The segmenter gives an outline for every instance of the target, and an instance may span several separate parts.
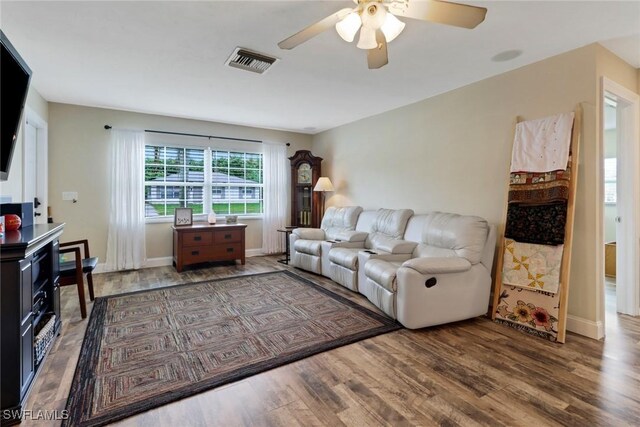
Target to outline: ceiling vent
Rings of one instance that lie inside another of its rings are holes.
[[[243,48],[237,47],[226,62],[228,66],[261,74],[265,73],[278,59],[274,57],[269,56]]]

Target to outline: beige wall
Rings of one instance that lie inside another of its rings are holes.
[[[297,149],[310,149],[311,136],[302,134],[161,116],[55,103],[49,103],[49,200],[54,221],[67,223],[62,241],[86,238],[90,240],[92,253],[100,257],[101,263],[105,260],[108,225],[109,203],[109,183],[108,146],[110,132],[103,128],[106,123],[116,128],[137,129],[151,129],[253,139],[289,142],[288,154],[292,155]],[[148,223],[146,229],[147,258],[152,258],[172,256],[171,223]],[[242,221],[247,223],[246,246],[248,250],[262,248],[262,222],[259,218]],[[77,203],[62,200],[62,191],[75,191],[79,193]],[[204,144],[207,140],[191,138],[194,145]]]
[[[17,136],[16,147],[15,145],[7,181],[0,182],[0,196],[5,197],[11,197],[12,202],[23,202],[23,138],[22,125]],[[22,121],[24,124],[26,112],[29,109],[39,116],[44,122],[48,121],[48,103],[37,91],[33,86],[30,86],[27,97],[25,110],[23,113]]]
[[[321,133],[313,137],[314,154],[324,157],[323,169],[338,187],[335,195],[328,199],[328,204],[355,204],[367,207],[412,208],[417,212],[436,210],[479,215],[503,228],[511,149],[516,116],[531,119],[566,111],[572,111],[578,103],[583,103],[584,112],[582,145],[580,154],[569,314],[596,321],[596,285],[593,267],[595,259],[595,216],[596,124],[596,84],[595,65],[598,46],[590,45],[405,107]]]

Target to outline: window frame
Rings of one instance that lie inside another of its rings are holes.
[[[146,187],[163,185],[166,196],[167,187],[173,186],[185,188],[185,193],[187,187],[202,187],[202,213],[194,214],[194,220],[204,220],[211,211],[214,203],[213,192],[214,188],[219,188],[226,199],[228,204],[232,203],[229,190],[233,187],[240,189],[248,187],[257,188],[261,212],[257,213],[247,213],[247,202],[243,196],[244,206],[244,213],[229,213],[244,219],[262,219],[264,215],[264,156],[262,152],[256,151],[243,151],[242,149],[218,148],[214,145],[202,146],[173,143],[145,143],[145,153],[148,147],[163,147],[165,151],[163,162],[165,181],[159,182],[147,181],[145,176],[144,184],[145,223],[156,223],[173,222],[173,215],[146,216]],[[260,172],[261,182],[249,185],[245,182],[236,184],[224,183],[213,183],[213,177],[214,161],[213,152],[226,152],[229,156],[233,153],[239,153],[245,155],[244,164],[245,177],[247,170],[256,170]],[[167,160],[166,153],[166,148],[181,149],[185,150],[184,163],[185,176],[183,181],[166,181]],[[188,182],[186,173],[188,169],[186,151],[187,149],[203,150],[203,165],[204,173],[203,182]],[[246,168],[246,154],[259,156],[260,162],[260,168]],[[147,167],[146,156],[143,171],[146,175]],[[167,201],[166,197],[161,200],[165,203],[165,214]],[[230,214],[228,213],[220,213],[215,211],[222,216]]]

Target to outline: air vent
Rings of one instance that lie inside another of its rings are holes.
[[[243,48],[237,47],[226,62],[228,66],[261,74],[267,71],[278,59],[274,57],[272,57]]]

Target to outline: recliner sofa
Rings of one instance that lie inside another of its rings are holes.
[[[396,319],[406,327],[414,329],[476,317],[487,312],[492,281],[491,272],[496,240],[495,227],[490,227],[484,219],[478,217],[436,212],[423,215],[415,215],[410,219],[404,236],[405,240],[417,243],[409,259],[403,262],[373,258],[364,265],[364,279],[360,292],[388,315]]]
[[[329,269],[328,254],[330,249],[337,246],[348,247],[360,247],[367,236],[367,232],[356,231],[356,223],[362,211],[362,207],[356,206],[350,207],[331,207],[326,210],[319,229],[309,228],[298,228],[293,230],[290,239],[290,264],[296,267],[329,277]]]
[[[403,245],[401,239],[408,220],[413,215],[413,211],[409,209],[392,210],[388,209],[380,209],[376,211],[368,233],[361,247],[357,248],[340,247],[331,250],[328,255],[331,267],[329,277],[334,281],[354,291],[359,291],[358,281],[364,278],[361,267],[370,259],[380,257],[390,260],[408,259],[415,245]]]
[[[413,329],[461,320],[478,316],[487,312],[492,279],[491,271],[496,241],[496,229],[480,217],[437,212],[415,215],[411,209],[363,211],[360,207],[328,208],[321,229],[295,229],[291,236],[292,265],[330,278],[337,283],[362,294],[385,313],[409,328]],[[356,222],[353,230],[352,224],[357,214]]]

